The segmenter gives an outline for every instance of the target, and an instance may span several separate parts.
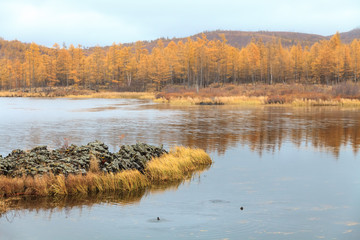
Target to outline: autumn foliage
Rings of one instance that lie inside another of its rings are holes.
[[[215,84],[221,84],[230,83],[234,84],[255,83],[271,84],[280,83],[304,83],[335,84],[350,81],[357,82],[360,76],[360,40],[356,39],[350,44],[341,43],[339,32],[329,40],[322,40],[310,46],[304,46],[299,43],[284,48],[279,39],[264,43],[260,39],[251,41],[247,46],[240,49],[229,45],[223,34],[220,39],[208,40],[205,34],[195,40],[189,38],[185,41],[171,42],[165,46],[162,40],[158,41],[156,46],[149,52],[141,41],[131,45],[114,44],[106,48],[96,47],[89,49],[85,49],[80,46],[61,47],[57,44],[50,48],[40,46],[35,43],[25,44],[18,41],[10,41],[0,40],[0,90],[21,89],[30,89],[42,87],[54,87],[58,86],[96,90],[101,89],[141,91],[158,91],[169,85],[180,85],[200,89]]]
[[[20,195],[39,195],[43,196],[50,195],[64,195],[83,194],[105,192],[126,192],[140,190],[155,184],[181,181],[192,177],[195,172],[203,170],[211,165],[212,161],[209,155],[204,150],[179,146],[171,150],[169,153],[153,159],[148,162],[143,173],[141,173],[137,170],[124,170],[117,173],[104,173],[99,170],[99,161],[93,157],[90,163],[90,171],[85,175],[71,175],[67,176],[54,174],[18,177],[0,176],[0,215],[4,208],[2,198]]]

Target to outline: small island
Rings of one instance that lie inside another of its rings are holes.
[[[212,160],[204,150],[177,146],[168,152],[162,146],[158,147],[142,143],[131,145],[123,145],[118,152],[113,153],[108,150],[108,146],[101,142],[95,141],[83,146],[73,145],[54,150],[48,150],[46,146],[38,146],[28,151],[14,150],[6,157],[0,156],[0,212],[6,212],[6,202],[3,200],[9,197],[29,195],[42,196],[48,196],[86,194],[104,192],[112,192],[116,191],[123,192],[139,190],[152,185],[182,180],[192,176],[195,171],[204,169],[212,164]]]

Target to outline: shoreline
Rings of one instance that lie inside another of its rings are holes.
[[[10,207],[10,202],[11,198],[30,196],[46,196],[53,197],[85,195],[103,193],[114,193],[123,194],[138,191],[143,191],[154,186],[158,186],[167,185],[173,183],[178,183],[190,178],[196,173],[204,170],[211,166],[212,162],[211,158],[204,150],[184,147],[180,146],[175,147],[168,152],[165,151],[159,156],[152,157],[145,162],[143,168],[137,169],[138,165],[134,168],[130,166],[126,169],[121,169],[114,171],[107,171],[111,168],[101,168],[102,164],[108,166],[115,163],[121,165],[117,159],[110,160],[102,158],[108,154],[108,151],[100,154],[102,150],[99,151],[100,142],[91,152],[87,152],[80,147],[74,152],[81,151],[86,152],[86,156],[89,163],[86,167],[86,172],[77,174],[71,173],[66,174],[60,173],[55,174],[56,170],[43,173],[39,173],[15,176],[2,172],[0,179],[0,215],[6,212]],[[135,154],[141,161],[141,156],[149,155],[139,147],[139,149]],[[33,156],[36,161],[40,161],[41,156],[34,156],[34,149],[38,150],[38,147],[28,151],[29,156]],[[0,163],[2,163],[18,149],[14,151],[5,158],[0,158]],[[138,145],[124,145],[126,149],[132,146],[135,150]],[[29,159],[24,156],[23,161],[28,163]],[[45,159],[38,165],[44,165],[47,160]],[[163,148],[153,148],[155,152]],[[68,163],[73,159],[67,159]],[[75,153],[70,149],[71,154]],[[130,160],[136,163],[137,160]],[[20,164],[20,169],[24,166]],[[44,151],[44,147],[40,148]],[[67,148],[63,151],[67,152]],[[151,147],[155,146],[146,145]]]
[[[238,85],[226,84],[222,86],[214,86],[197,90],[193,88],[185,88],[181,86],[170,86],[166,88],[161,92],[115,92],[104,90],[98,91],[81,89],[63,88],[42,88],[34,89],[34,92],[18,90],[6,91],[0,91],[0,97],[24,97],[47,98],[71,98],[78,99],[93,98],[116,99],[146,99],[158,103],[177,105],[217,105],[262,106],[297,106],[295,107],[322,106],[355,107],[360,107],[360,83],[347,83],[330,86],[325,85],[289,84],[276,84],[272,85],[260,84],[253,85],[249,84]]]
[[[115,191],[102,192],[86,194],[67,195],[47,196],[35,196],[31,195],[25,196],[18,196],[1,199],[0,197],[0,218],[2,213],[5,214],[9,210],[19,210],[26,209],[31,211],[45,210],[54,210],[66,208],[80,208],[84,206],[90,207],[97,204],[112,204],[129,205],[140,202],[142,198],[150,194],[156,194],[168,191],[176,191],[184,182],[189,181],[208,169],[208,167],[198,171],[192,176],[183,180],[149,185],[148,187],[137,190],[129,191],[125,192]]]

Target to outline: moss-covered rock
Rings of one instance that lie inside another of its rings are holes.
[[[54,150],[48,150],[46,146],[39,146],[34,148],[29,151],[18,150],[13,150],[9,155],[4,158],[0,155],[0,175],[15,177],[41,175],[51,173],[56,174],[85,174],[89,171],[91,159],[95,157],[99,169],[104,172],[116,172],[129,169],[136,169],[143,172],[147,162],[154,157],[158,157],[167,152],[162,146],[158,147],[142,143],[138,143],[134,145],[123,145],[118,152],[112,153],[108,150],[108,146],[99,141],[95,141],[83,146],[72,145],[68,147]]]

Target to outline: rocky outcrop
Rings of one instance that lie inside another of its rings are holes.
[[[29,151],[18,150],[13,150],[9,155],[3,158],[0,154],[0,175],[4,175],[14,177],[42,175],[48,173],[69,175],[70,174],[85,174],[89,171],[91,159],[97,164],[100,171],[109,173],[112,172],[114,173],[123,170],[132,169],[136,169],[143,172],[147,162],[154,157],[158,157],[167,152],[162,146],[158,147],[142,143],[138,143],[134,145],[123,145],[118,152],[113,153],[108,150],[108,146],[101,142],[95,141],[83,146],[72,145],[68,147],[54,150],[48,150],[46,146],[39,146],[34,148]]]

